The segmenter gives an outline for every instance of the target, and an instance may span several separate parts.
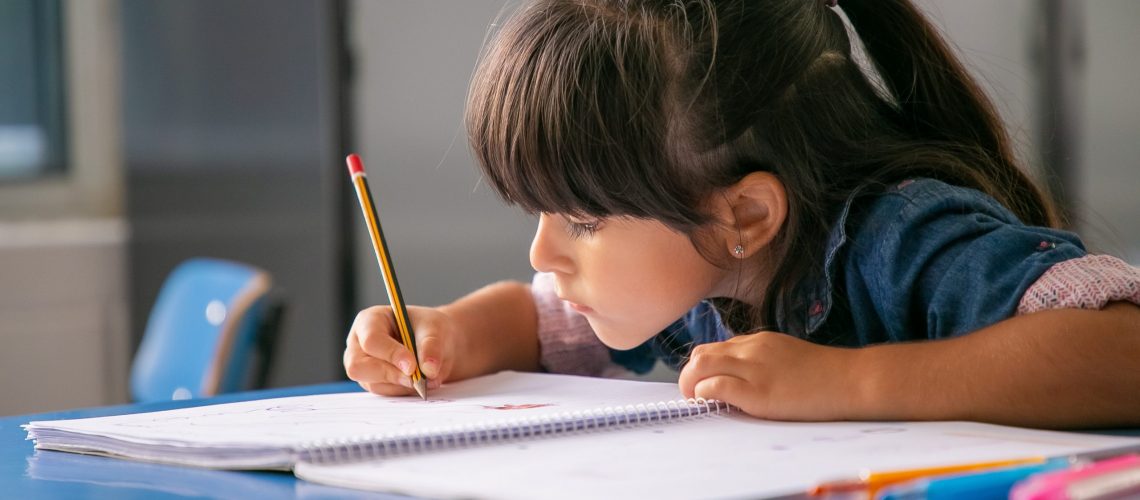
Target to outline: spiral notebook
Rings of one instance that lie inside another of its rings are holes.
[[[590,378],[560,375],[505,372],[444,386],[430,393],[429,401],[354,393],[290,397],[88,419],[30,422],[25,427],[38,450],[56,450],[199,467],[234,469],[290,469],[302,480],[334,486],[435,497],[496,498],[760,497],[801,492],[822,480],[853,475],[866,468],[887,469],[1038,456],[1057,456],[1140,443],[1140,439],[1030,430],[965,422],[887,423],[782,423],[753,419],[719,402],[681,400],[675,384]],[[37,461],[37,474],[52,475],[51,461]],[[299,481],[296,493],[304,497],[307,481]]]
[[[298,462],[337,463],[452,448],[479,446],[498,441],[530,440],[559,434],[582,433],[608,428],[655,424],[730,411],[727,405],[715,401],[680,400],[676,385],[558,375],[505,372],[448,385],[433,391],[427,401],[412,397],[389,398],[363,393],[330,394],[258,400],[165,411],[83,419],[31,422],[24,426],[37,449],[104,455],[170,464],[229,469],[290,469]]]

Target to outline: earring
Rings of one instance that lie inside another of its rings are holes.
[[[744,251],[744,250],[743,246],[738,244],[739,245],[736,245],[733,251],[735,255],[739,258],[743,257]]]

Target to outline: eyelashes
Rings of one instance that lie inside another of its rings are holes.
[[[605,218],[580,219],[565,213],[555,213],[541,212],[540,217],[548,217],[554,221],[559,221],[570,239],[575,240],[592,236],[604,227]]]
[[[567,219],[566,222],[566,227],[570,237],[576,239],[588,236],[591,236],[601,229],[602,221],[599,219],[583,222],[578,222]]]

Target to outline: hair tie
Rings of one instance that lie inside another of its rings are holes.
[[[824,0],[824,5],[828,7],[833,7],[833,8],[837,6],[838,0]]]

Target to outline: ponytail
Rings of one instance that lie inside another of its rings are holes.
[[[1057,227],[1061,222],[1054,206],[1018,166],[1009,138],[992,104],[935,28],[909,0],[846,0],[840,4],[862,41],[868,56],[894,100],[903,127],[912,131],[921,139],[957,144],[974,150],[989,161],[975,167],[979,170],[973,177],[983,191],[1001,201],[1027,224]]]

